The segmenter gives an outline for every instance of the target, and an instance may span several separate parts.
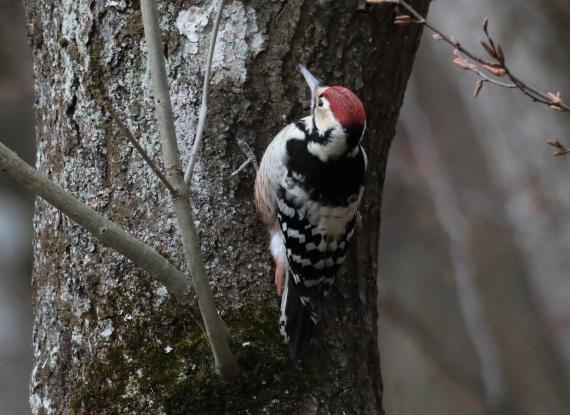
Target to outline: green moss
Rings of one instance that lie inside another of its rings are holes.
[[[288,361],[287,352],[278,332],[276,308],[247,306],[240,309],[228,311],[224,317],[232,333],[235,351],[244,371],[240,379],[224,382],[213,372],[213,359],[206,339],[195,323],[190,325],[173,315],[161,315],[163,329],[165,320],[173,322],[166,331],[158,329],[163,337],[160,342],[152,339],[149,326],[139,326],[125,334],[125,343],[112,345],[105,355],[91,363],[87,369],[84,377],[75,387],[76,392],[70,402],[71,413],[126,413],[164,410],[167,414],[227,414],[290,413],[297,409],[307,390],[313,390],[318,381],[318,367],[301,371],[293,369]],[[172,351],[166,354],[165,345],[172,347]]]
[[[289,413],[297,409],[309,385],[314,385],[316,369],[301,371],[293,369],[288,360],[287,350],[278,332],[278,314],[276,309],[248,307],[229,312],[224,318],[231,330],[234,342],[234,347],[243,370],[242,378],[229,382],[223,382],[211,369],[210,349],[204,350],[209,361],[208,366],[202,366],[196,379],[176,384],[176,391],[170,396],[166,407],[167,413],[190,413],[191,408],[196,413],[221,414]]]
[[[61,48],[65,48],[69,45],[69,41],[68,39],[64,37],[60,37],[58,40],[58,43]]]

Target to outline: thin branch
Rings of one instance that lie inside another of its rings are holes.
[[[206,123],[208,107],[209,85],[211,68],[216,41],[220,23],[225,0],[220,0],[211,34],[210,42],[204,78],[204,80],[201,106],[199,114],[199,119],[196,133],[190,158],[184,177],[184,180],[187,186],[190,187],[193,171],[201,144]]]
[[[511,80],[512,84],[502,84],[498,82],[492,82],[497,85],[507,88],[516,88],[533,100],[548,106],[552,109],[562,112],[570,112],[570,105],[566,104],[561,98],[559,93],[556,94],[543,92],[525,83],[515,76],[506,65],[505,58],[500,45],[495,46],[495,42],[490,36],[488,32],[488,19],[484,19],[483,26],[484,32],[489,43],[487,44],[488,48],[483,45],[493,61],[489,61],[478,56],[474,53],[466,49],[452,36],[448,36],[432,25],[410,5],[405,0],[366,0],[370,4],[374,4],[389,3],[403,6],[416,20],[414,21],[396,17],[396,23],[401,24],[415,23],[424,25],[428,29],[434,33],[434,39],[443,41],[451,46],[466,57],[483,66],[484,70],[500,77],[506,76]]]
[[[102,105],[112,118],[125,138],[129,141],[145,161],[170,192],[173,196],[177,193],[168,180],[161,171],[131,132],[120,119],[111,104],[106,102],[102,102]]]
[[[154,93],[156,116],[161,139],[164,163],[168,179],[177,193],[173,200],[176,215],[185,255],[191,270],[193,284],[209,342],[214,356],[216,372],[226,379],[239,375],[239,367],[229,345],[229,336],[226,326],[218,314],[216,304],[208,280],[200,247],[200,243],[193,217],[188,188],[184,181],[182,173],[167,79],[162,45],[160,36],[159,17],[154,0],[141,0],[141,9],[151,75]]]
[[[452,36],[448,36],[432,25],[410,5],[404,0],[366,0],[370,4],[390,3],[403,6],[411,15],[414,19],[406,15],[397,15],[394,22],[396,25],[421,24],[434,33],[433,37],[437,40],[445,42],[454,48],[454,63],[463,69],[469,70],[477,74],[480,78],[476,84],[474,96],[477,97],[485,82],[491,83],[500,87],[510,89],[517,89],[533,101],[547,106],[553,110],[570,114],[570,105],[562,99],[560,92],[543,92],[527,84],[518,78],[507,65],[504,53],[501,46],[489,35],[488,27],[489,19],[485,18],[482,25],[486,40],[481,42],[484,49],[492,60],[487,60],[464,48],[461,43]],[[558,156],[570,154],[570,152],[558,150],[553,154]],[[510,82],[501,82],[497,78],[507,77]]]
[[[235,176],[245,169],[248,165],[252,163],[253,160],[249,158],[248,158],[234,171],[230,174],[230,178]]]
[[[455,64],[461,68],[467,70],[471,71],[477,74],[484,82],[488,82],[496,85],[503,88],[511,89],[515,89],[518,87],[513,83],[508,83],[502,82],[488,75],[482,70],[477,66],[469,62],[461,53],[458,49],[454,49],[454,54],[456,57],[453,62]]]
[[[182,304],[193,304],[192,288],[188,278],[166,259],[154,250],[128,233],[116,224],[105,218],[51,181],[48,176],[30,166],[4,145],[0,142],[0,168],[33,194],[39,196],[66,215],[75,222],[87,230],[103,244],[119,252],[145,271],[153,278],[162,283],[173,296]]]

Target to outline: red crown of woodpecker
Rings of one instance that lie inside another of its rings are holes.
[[[366,116],[363,104],[357,96],[352,91],[345,87],[341,86],[333,86],[326,88],[322,95],[329,101],[331,109],[336,119],[345,127],[354,126],[364,126],[366,120]]]

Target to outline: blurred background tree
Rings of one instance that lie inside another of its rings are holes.
[[[426,32],[416,62],[397,136],[390,155],[384,198],[379,274],[381,288],[380,313],[385,405],[387,414],[489,414],[489,387],[506,406],[505,412],[521,414],[565,413],[570,372],[570,192],[570,159],[553,157],[544,140],[552,136],[570,145],[570,123],[567,116],[533,104],[517,92],[501,90],[487,85],[476,100],[472,96],[475,76],[453,66],[450,49],[436,42]],[[544,90],[558,89],[568,98],[570,6],[567,0],[504,2],[457,0],[453,2],[436,1],[431,9],[429,20],[473,49],[478,48],[483,17],[490,16],[492,32],[500,39],[511,64],[523,78]],[[0,175],[0,386],[0,406],[4,415],[28,413],[28,384],[31,367],[31,308],[30,304],[31,236],[31,200],[15,190],[5,176]],[[32,72],[21,2],[14,0],[1,0],[0,9],[0,114],[3,141],[33,164],[34,149]],[[483,313],[475,315],[489,338],[486,346],[475,345],[466,321],[465,305],[457,295],[465,281]],[[481,359],[492,368],[483,377]]]
[[[476,76],[454,66],[450,48],[436,41],[426,32],[417,58],[401,116],[399,132],[391,149],[384,198],[379,267],[381,340],[386,412],[396,414],[488,414],[494,410],[489,388],[501,413],[532,414],[568,413],[570,409],[568,380],[570,356],[570,192],[568,159],[552,157],[552,150],[543,142],[553,136],[564,142],[570,140],[570,119],[565,115],[534,104],[518,92],[486,85],[477,100],[472,97]],[[523,79],[546,91],[560,89],[562,96],[570,96],[567,77],[570,61],[565,40],[570,34],[570,7],[563,1],[496,2],[465,0],[432,4],[428,20],[472,50],[480,50],[481,21],[489,15],[491,32],[501,43],[509,61]],[[477,344],[469,334],[474,325],[476,339],[481,340],[481,330],[488,336],[488,344]]]

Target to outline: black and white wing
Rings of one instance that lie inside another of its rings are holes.
[[[321,299],[328,294],[340,267],[344,261],[349,242],[354,232],[356,210],[362,196],[365,167],[365,156],[362,149],[352,158],[332,162],[324,163],[306,152],[306,143],[298,140],[290,140],[287,145],[287,173],[281,180],[277,204],[277,215],[284,242],[289,268],[289,272],[282,302],[280,324],[282,333],[289,343],[291,358],[295,363],[301,365],[308,355],[310,343],[320,316]]]

